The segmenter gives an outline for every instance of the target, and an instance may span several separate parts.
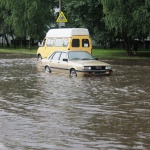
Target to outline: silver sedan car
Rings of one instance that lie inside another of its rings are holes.
[[[46,59],[42,59],[42,66],[44,66],[46,72],[50,72],[48,73],[55,72],[61,72],[66,74],[66,73],[72,77],[78,76],[82,76],[101,75],[111,75],[112,73],[112,68],[110,64],[106,63],[100,61],[95,59],[92,55],[85,51],[72,51],[66,50],[68,51],[56,51],[48,57]]]

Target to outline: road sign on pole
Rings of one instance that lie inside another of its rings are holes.
[[[59,14],[58,18],[57,18],[56,22],[67,22],[67,20],[63,12],[61,11]]]
[[[60,27],[65,26],[65,22],[59,22],[58,24]]]

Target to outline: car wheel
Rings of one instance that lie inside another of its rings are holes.
[[[75,69],[71,69],[70,72],[70,77],[77,77],[77,74]]]
[[[45,66],[45,71],[46,73],[50,73],[51,71],[50,67],[49,66]]]

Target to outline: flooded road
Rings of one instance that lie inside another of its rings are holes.
[[[44,72],[35,58],[29,57],[30,56],[1,55],[0,58],[0,150],[84,150],[150,150],[150,65],[150,61],[146,63],[141,63],[134,61],[105,61],[113,65],[114,71],[113,76],[87,77],[68,78],[68,76],[60,74],[48,74]]]

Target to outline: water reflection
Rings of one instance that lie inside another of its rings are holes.
[[[112,76],[73,78],[60,74],[46,74],[40,64],[36,62],[36,58],[19,58],[17,59],[12,58],[8,59],[0,59],[0,115],[0,149],[32,149],[36,150],[41,149],[59,149],[63,150],[78,149],[86,150],[101,149],[136,149],[147,150],[150,146],[150,123],[149,119],[150,113],[150,98],[149,94],[150,88],[150,82],[149,78],[150,74],[150,68],[147,64],[142,66],[137,64],[132,65],[122,64],[114,64],[114,73]]]

